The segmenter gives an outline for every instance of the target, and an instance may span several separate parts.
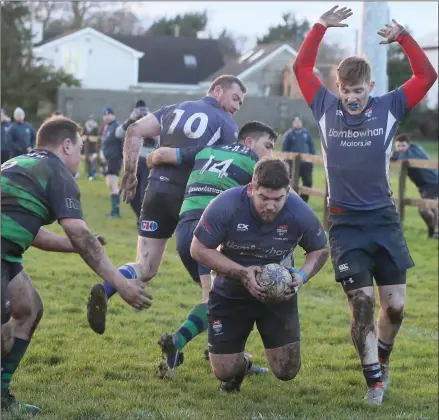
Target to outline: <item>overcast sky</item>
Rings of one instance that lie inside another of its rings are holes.
[[[363,2],[357,2],[334,3],[328,2],[277,2],[273,1],[255,2],[226,2],[220,1],[180,2],[161,2],[144,2],[130,3],[129,7],[136,11],[148,26],[156,18],[164,16],[171,17],[181,13],[206,10],[209,18],[207,30],[216,36],[225,28],[236,36],[243,35],[248,39],[245,44],[245,48],[251,48],[259,37],[265,34],[270,26],[278,25],[282,20],[282,13],[293,12],[298,19],[307,18],[311,23],[317,20],[320,15],[334,5],[347,6],[353,9],[354,15],[347,20],[349,28],[337,28],[327,31],[331,41],[339,42],[350,53],[354,53],[355,32],[361,28]],[[438,2],[434,1],[426,2],[388,2],[390,11],[390,17],[395,19],[400,23],[410,28],[415,38],[419,38],[431,32],[438,30]]]

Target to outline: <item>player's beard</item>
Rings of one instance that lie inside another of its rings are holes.
[[[271,222],[276,218],[278,213],[270,211],[263,211],[258,214],[261,220],[265,222]]]

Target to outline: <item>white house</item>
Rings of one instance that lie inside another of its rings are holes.
[[[138,83],[139,59],[143,57],[144,53],[130,47],[102,33],[91,28],[84,28],[67,34],[63,34],[34,47],[35,56],[43,59],[57,68],[61,68],[81,81],[83,88],[125,90]]]
[[[243,54],[236,60],[231,61],[200,83],[200,87],[206,89],[215,78],[222,74],[231,74],[237,76],[246,86],[248,90],[248,95],[255,96],[267,96],[274,95],[281,96],[296,96],[293,94],[301,95],[294,76],[291,71],[287,75],[285,70],[291,70],[293,63],[297,55],[297,51],[288,44],[281,42],[274,42],[269,44],[264,44],[258,45]],[[287,78],[293,79],[289,82],[294,92],[290,95],[284,93],[284,85]],[[315,68],[316,73],[320,75],[319,69]]]
[[[438,43],[438,30],[427,34],[419,40],[419,45],[422,47],[438,74]],[[438,107],[438,79],[428,93],[426,97],[426,103],[429,108],[434,109]]]

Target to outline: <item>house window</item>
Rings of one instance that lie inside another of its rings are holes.
[[[184,55],[184,62],[186,67],[190,67],[192,68],[197,67],[197,60],[195,56],[193,55]]]

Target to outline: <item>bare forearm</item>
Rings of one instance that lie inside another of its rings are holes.
[[[114,288],[119,289],[121,286],[118,281],[117,274],[117,270],[110,260],[101,244],[94,235],[87,231],[81,231],[70,234],[70,239],[73,245],[76,249],[78,253],[91,269],[96,272],[99,276],[110,284]]]
[[[142,144],[143,144],[143,139],[139,132],[139,128],[137,122],[130,125],[127,130],[124,142],[123,151],[124,173],[136,173],[137,169],[138,159]]]
[[[76,251],[68,237],[64,237],[51,232],[41,227],[32,244],[35,247],[41,250],[52,252],[75,253]]]
[[[329,250],[326,248],[320,250],[314,251],[306,255],[305,261],[301,269],[306,275],[308,279],[312,278],[315,274],[317,274],[327,261],[329,254]]]
[[[236,263],[231,260],[215,249],[211,249],[205,248],[200,249],[198,248],[192,248],[191,251],[193,258],[200,263],[222,275],[232,278],[242,279],[246,272],[245,268],[239,264]]]

